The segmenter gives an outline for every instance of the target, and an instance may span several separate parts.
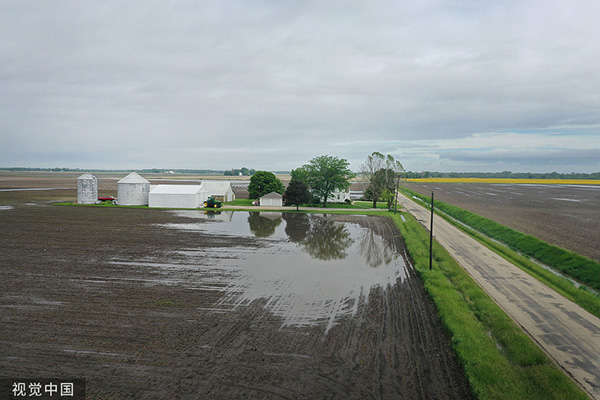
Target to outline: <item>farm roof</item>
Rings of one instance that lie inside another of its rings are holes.
[[[118,183],[128,183],[141,184],[145,184],[149,183],[149,181],[140,176],[137,172],[133,172],[128,175],[122,179],[117,182]]]
[[[194,194],[202,192],[208,192],[206,188],[202,185],[158,185],[149,192],[152,194]]]
[[[282,197],[282,195],[278,193],[274,192],[271,192],[261,197],[262,200],[262,198],[271,199],[281,199]]]
[[[218,181],[214,180],[212,181],[202,181],[201,184],[205,186],[209,192],[213,195],[225,195],[231,188],[231,181]]]
[[[89,180],[98,179],[93,175],[92,175],[89,173],[84,173],[84,174],[78,177],[77,179],[80,180]]]

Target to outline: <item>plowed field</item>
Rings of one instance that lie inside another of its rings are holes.
[[[48,205],[47,199],[74,197],[74,189],[37,191],[0,191],[0,280],[0,370],[4,377],[69,377],[86,379],[88,398],[220,398],[393,399],[470,398],[470,390],[429,297],[404,256],[403,243],[391,221],[372,217],[305,216],[299,220],[284,214],[223,214],[212,217],[161,210],[64,206]],[[29,187],[49,187],[49,182],[38,182]],[[324,231],[329,240],[317,240]]]
[[[600,186],[590,185],[492,184],[470,183],[406,183],[407,188],[429,196],[434,192],[435,199],[460,207],[542,240],[578,253],[600,262],[600,228]]]

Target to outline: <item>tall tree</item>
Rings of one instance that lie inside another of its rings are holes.
[[[395,191],[395,180],[398,173],[404,171],[404,168],[400,162],[396,160],[390,155],[384,156],[382,153],[374,152],[368,156],[366,162],[360,166],[361,177],[364,184],[365,197],[373,201],[373,208],[375,208],[377,202],[381,197],[385,189],[391,192]]]
[[[265,171],[258,171],[250,178],[250,182],[248,186],[249,198],[254,199],[258,199],[266,194],[271,192],[275,192],[281,194],[285,191],[285,188],[281,181],[271,172]]]
[[[328,197],[336,190],[347,190],[349,186],[349,180],[355,176],[349,168],[349,164],[347,160],[327,155],[314,158],[301,168],[306,174],[306,179],[309,186],[315,195],[323,199],[323,205],[326,207]]]
[[[292,179],[289,184],[285,191],[286,199],[286,204],[296,205],[298,211],[300,204],[308,203],[311,198],[308,187],[305,183],[301,181],[296,179]]]

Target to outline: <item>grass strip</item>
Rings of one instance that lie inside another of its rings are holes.
[[[534,237],[504,226],[496,222],[455,206],[436,201],[436,208],[488,237],[504,243],[510,248],[536,260],[552,268],[576,279],[596,290],[600,290],[600,263],[578,254],[548,243]],[[430,205],[430,198],[405,188],[401,188],[404,192],[419,199]]]
[[[560,370],[548,357],[480,287],[460,265],[435,241],[434,252],[433,270],[429,271],[429,233],[411,215],[405,214],[406,223],[399,215],[392,216],[404,239],[415,268],[422,279],[426,289],[436,304],[441,320],[450,335],[452,345],[462,364],[475,396],[480,399],[587,399],[586,394]]]
[[[585,286],[576,287],[573,282],[546,269],[537,263],[510,249],[504,245],[498,243],[481,234],[450,219],[446,219],[451,223],[458,228],[462,230],[513,264],[531,275],[557,292],[566,298],[574,302],[592,314],[600,318],[600,297],[589,291]]]

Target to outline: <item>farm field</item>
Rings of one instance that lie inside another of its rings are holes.
[[[390,219],[352,216],[319,216],[230,212],[212,215],[191,211],[56,206],[46,203],[51,199],[75,199],[75,175],[67,177],[29,177],[27,188],[0,176],[0,279],[4,284],[0,300],[0,368],[5,376],[28,377],[56,376],[86,378],[88,398],[445,398],[470,398],[470,390],[429,297],[404,256],[403,243]],[[46,189],[52,190],[4,190],[17,188]]]
[[[435,199],[470,211],[522,232],[539,238],[547,242],[573,251],[600,262],[600,229],[600,185],[501,184],[479,183],[424,183],[406,182],[405,187],[428,196],[434,191]]]

